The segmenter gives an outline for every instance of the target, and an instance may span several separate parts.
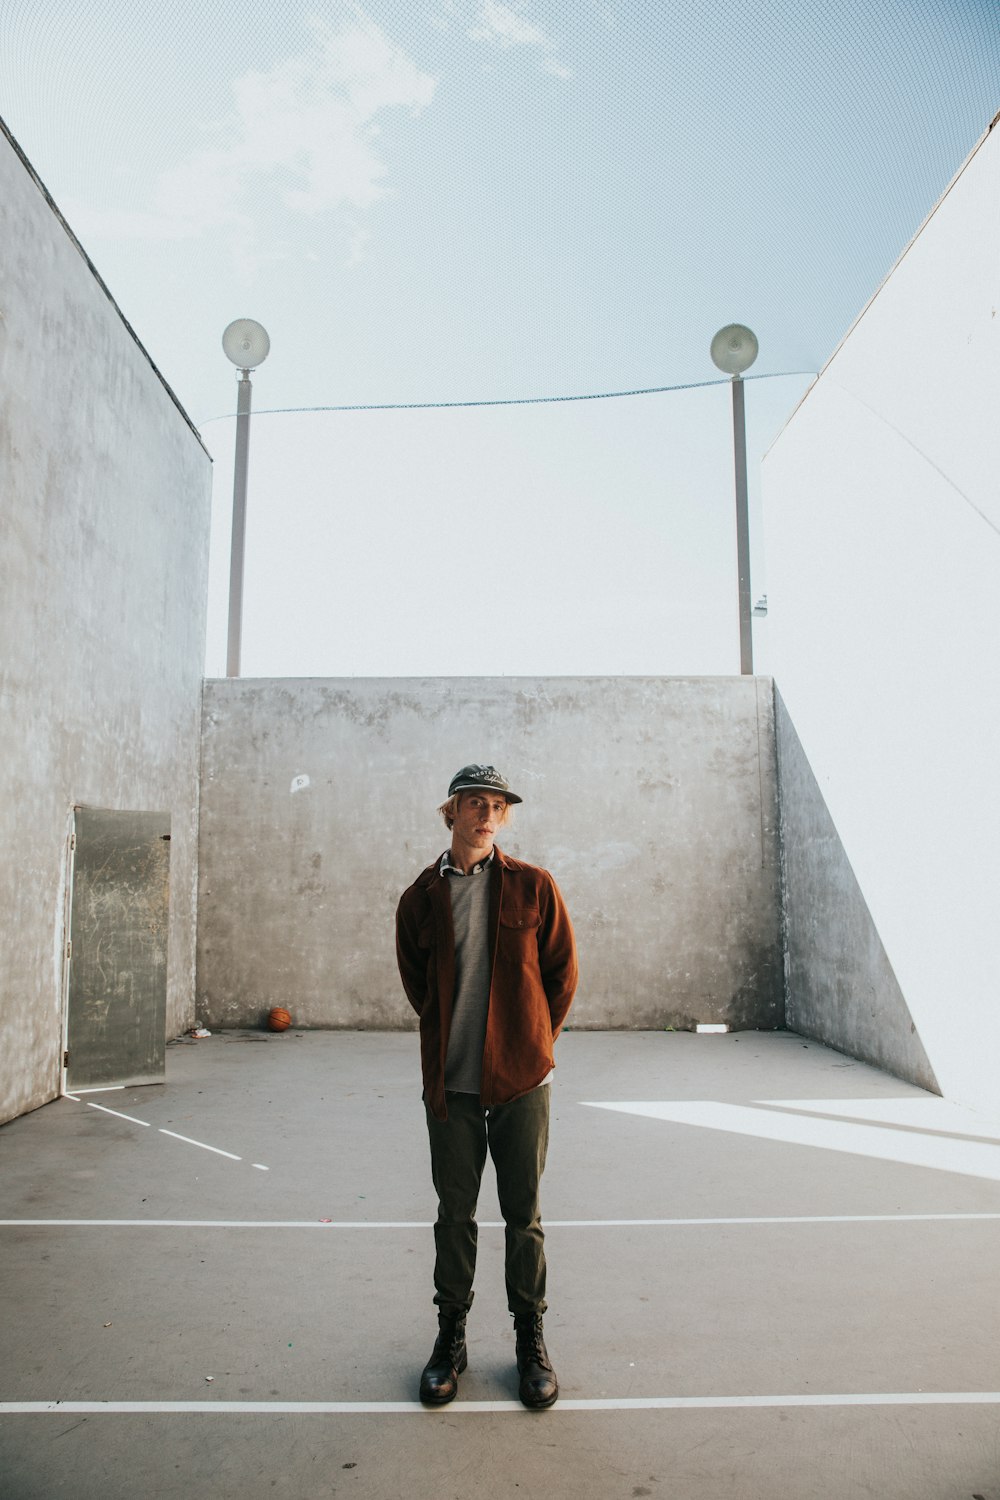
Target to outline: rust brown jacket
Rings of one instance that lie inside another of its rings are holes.
[[[480,1098],[485,1106],[506,1103],[540,1085],[554,1066],[553,1044],[567,1016],[577,984],[578,969],[573,928],[556,883],[547,871],[511,858],[495,846],[490,870],[489,941],[491,979]],[[440,856],[404,893],[398,905],[396,923],[398,965],[406,995],[420,1019],[421,1059],[425,1100],[436,1119],[447,1119],[444,1078],[455,978],[455,944],[448,877],[439,874]]]

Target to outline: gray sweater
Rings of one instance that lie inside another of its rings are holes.
[[[455,987],[445,1071],[445,1090],[480,1095],[481,1071],[486,1032],[490,984],[488,920],[489,911],[490,869],[489,865],[468,875],[447,874],[455,938]]]

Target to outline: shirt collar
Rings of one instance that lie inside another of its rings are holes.
[[[439,874],[443,877],[449,873],[464,877],[466,873],[458,868],[452,861],[450,855],[450,848],[443,853],[439,865]],[[469,874],[477,874],[487,868],[494,858],[495,847],[486,858],[474,865]]]

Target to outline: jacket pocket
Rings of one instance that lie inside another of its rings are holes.
[[[538,928],[540,921],[540,914],[537,908],[513,908],[501,912],[500,921],[501,926],[512,931],[530,931]]]

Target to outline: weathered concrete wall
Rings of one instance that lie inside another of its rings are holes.
[[[63,1036],[62,956],[68,831],[74,804],[170,811],[173,826],[167,1029],[177,1031],[193,1013],[198,759],[208,545],[210,462],[199,440],[9,136],[0,132],[0,397],[0,499],[4,535],[0,597],[0,760],[4,767],[0,901],[4,929],[0,960],[0,1121],[38,1105],[58,1094]]]
[[[452,773],[467,761],[493,760],[526,799],[499,842],[511,853],[551,869],[566,896],[579,936],[582,979],[571,1023],[577,1027],[650,1028],[724,1021],[737,1028],[781,1026],[783,1019],[772,689],[769,679],[709,678],[434,679],[209,681],[205,686],[200,858],[198,1016],[212,1026],[254,1025],[274,1003],[287,1004],[300,1024],[315,1027],[399,1027],[413,1024],[395,969],[392,926],[399,893],[449,842],[437,811]]]
[[[915,1034],[941,1092],[973,1108],[996,1109],[1000,1054],[997,1014],[1000,936],[996,907],[1000,814],[998,786],[1000,593],[1000,449],[1000,127],[983,141],[783,431],[763,463],[771,644],[774,678],[836,835],[825,882],[815,864],[803,891],[789,868],[789,946],[793,976],[811,976],[806,1006],[789,993],[790,1016],[865,1057],[877,1032],[881,1065],[913,1078]],[[846,860],[879,942],[856,947],[857,923],[845,917],[839,870]],[[807,829],[811,814],[793,803],[813,790],[782,775],[785,828]],[[821,974],[834,961],[843,969],[836,983]],[[836,1011],[819,1018],[816,1005]]]

